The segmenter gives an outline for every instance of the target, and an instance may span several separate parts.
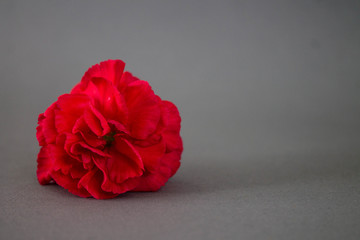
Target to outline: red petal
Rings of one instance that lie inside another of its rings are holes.
[[[65,150],[66,154],[67,154],[73,158],[78,160],[80,161],[79,157],[71,151],[74,144],[78,143],[80,141],[80,137],[77,136],[77,135],[69,133],[63,133],[57,137],[57,145],[62,146],[59,148]]]
[[[53,166],[53,170],[58,171],[60,171],[65,174],[69,174],[70,170],[72,167],[73,163],[77,161],[66,153],[63,147],[63,145],[49,145],[49,151],[51,151],[51,155],[53,156],[54,160]]]
[[[183,147],[182,140],[179,133],[180,131],[181,118],[179,114],[178,110],[174,104],[168,101],[163,101],[162,103],[167,109],[166,117],[167,115],[165,131],[164,130],[162,135],[166,143],[167,148],[167,152],[176,151],[182,151]]]
[[[110,158],[94,158],[95,163],[98,167],[104,174],[104,181],[102,187],[105,191],[116,193],[121,193],[129,190],[137,185],[137,178],[143,174],[144,167],[140,156],[136,150],[128,141],[117,136],[115,136],[114,146],[109,150]]]
[[[175,174],[178,169],[180,165],[180,159],[183,148],[182,142],[181,138],[179,134],[180,130],[180,125],[181,119],[178,111],[175,105],[170,102],[166,101],[161,101],[161,119],[159,123],[158,127],[156,131],[158,134],[162,132],[163,140],[166,144],[166,152],[160,160],[160,164],[153,168],[151,172],[148,171],[140,178],[139,185],[131,191],[156,191],[167,182],[169,178]],[[155,134],[144,141],[136,141],[136,145],[143,145],[149,142],[157,135]],[[141,151],[139,151],[142,156]]]
[[[55,127],[55,118],[54,111],[56,107],[56,103],[53,103],[44,113],[39,115],[39,125],[37,129],[37,135],[39,142],[42,146],[46,144],[43,141],[44,139],[47,144],[51,144],[55,143],[56,137],[58,133]]]
[[[165,141],[161,141],[156,144],[149,146],[144,147],[138,145],[134,145],[135,148],[139,153],[144,164],[146,171],[148,171],[152,172],[156,171],[159,166],[160,162],[160,159],[164,156],[166,148]]]
[[[45,138],[42,130],[43,121],[45,118],[44,114],[42,112],[40,115],[39,113],[38,120],[38,126],[36,128],[36,136],[40,146],[45,146],[46,144]]]
[[[90,100],[86,95],[82,94],[64,94],[59,97],[57,103],[57,110],[55,110],[55,126],[59,133],[66,132],[71,132],[78,118],[83,115],[84,110],[90,106]]]
[[[100,148],[106,144],[106,141],[102,138],[100,138],[90,130],[89,126],[86,123],[84,119],[84,117],[80,117],[76,122],[72,130],[72,133],[75,134],[80,134],[86,143],[93,147],[100,147]]]
[[[181,163],[180,162],[182,151],[172,151],[174,152],[166,153],[165,155],[161,161],[164,165],[166,167],[170,169],[170,177],[171,177],[176,173],[179,168]]]
[[[71,177],[75,179],[79,179],[85,175],[88,171],[85,169],[84,169],[82,164],[78,162],[76,162],[74,161],[72,166],[70,170]]]
[[[105,192],[101,187],[102,181],[103,183],[103,178],[104,178],[102,173],[99,169],[95,168],[94,169],[83,176],[79,182],[79,185],[82,185],[94,198],[99,199],[108,199],[116,197],[119,194],[115,194],[110,192]]]
[[[107,153],[103,152],[103,151],[96,148],[94,148],[90,146],[83,142],[79,142],[78,144],[83,148],[79,148],[81,149],[77,151],[81,152],[80,153],[85,150],[88,150],[93,154],[99,155],[101,157],[109,157],[111,156]]]
[[[128,87],[126,91],[125,99],[129,110],[129,123],[131,134],[134,138],[141,139],[145,139],[156,130],[158,124],[160,119],[160,113],[159,98],[155,95],[153,91],[147,82],[139,80],[131,83]]]
[[[109,192],[120,194],[129,191],[134,188],[138,185],[139,179],[138,177],[133,178],[129,178],[119,183],[114,180],[110,179],[110,169],[108,169],[107,164],[107,160],[102,158],[95,158],[94,161],[98,168],[102,171],[104,178],[103,182],[101,186],[101,187],[104,191]],[[120,174],[127,171],[126,169],[121,169],[121,170]],[[119,171],[120,169],[111,169],[111,171]],[[118,159],[118,161],[120,160],[122,159]]]
[[[128,130],[127,129],[124,125],[117,121],[113,120],[109,120],[108,123],[114,127],[112,129],[116,128],[115,129],[115,131],[122,132],[128,134],[129,134]]]
[[[90,108],[85,110],[84,113],[84,119],[87,124],[92,131],[98,136],[103,136],[109,133],[110,132],[110,128],[105,118],[95,109],[91,106]]]
[[[158,168],[157,172],[153,173],[148,173],[141,177],[139,183],[136,188],[135,188],[131,191],[156,191],[160,189],[168,180],[171,176],[173,176],[178,169],[180,165],[180,161],[181,152],[177,152],[176,151],[169,153],[165,154],[161,161],[160,167]]]
[[[128,85],[133,82],[136,81],[141,80],[131,74],[130,72],[124,72],[121,78],[121,79],[116,86],[119,91],[123,94],[124,94]]]
[[[76,179],[72,178],[70,174],[64,174],[60,171],[53,171],[51,175],[55,182],[59,185],[66,189],[70,192],[78,196],[83,197],[89,197],[91,196],[85,188],[80,185],[81,186],[78,185],[79,181],[79,179]]]
[[[120,80],[123,74],[123,71],[125,67],[125,63],[123,61],[119,60],[107,60],[93,66],[87,70],[87,71],[82,78],[81,82],[77,85],[75,86],[71,92],[71,93],[75,93],[84,91],[87,87],[92,78],[103,78],[111,82],[116,86]]]
[[[166,113],[164,113],[166,116],[166,125],[167,131],[172,131],[170,132],[178,133],[180,132],[181,122],[181,118],[179,112],[177,108],[172,102],[163,100],[162,103],[163,108]]]
[[[119,194],[124,193],[130,191],[135,188],[138,184],[139,182],[139,178],[130,178],[126,180],[120,184],[118,184],[114,182],[109,179],[108,175],[105,175],[104,171],[101,169],[104,175],[104,180],[101,186],[101,187],[104,191],[111,192],[117,194]]]
[[[182,139],[181,139],[180,135],[176,134],[173,134],[169,132],[165,132],[163,135],[164,138],[166,143],[166,152],[178,151],[182,151],[183,147]]]
[[[93,168],[94,164],[94,163],[93,159],[97,157],[104,158],[109,157],[111,156],[96,148],[94,148],[90,146],[83,142],[78,142],[72,145],[70,150],[71,154],[77,156],[76,158],[80,160],[83,164],[84,168],[89,170]]]
[[[134,147],[126,140],[120,137],[115,136],[114,147],[110,149],[109,155],[110,153],[111,157],[106,160],[106,166],[108,170],[110,179],[116,183],[120,183],[129,178],[141,176],[144,170],[144,166],[141,157]]]
[[[53,160],[48,151],[48,146],[43,146],[40,150],[37,160],[38,165],[37,168],[37,176],[39,183],[43,185],[48,184],[51,180],[51,173],[53,165]]]
[[[122,123],[126,123],[127,119],[127,108],[125,102],[123,98],[112,82],[108,81],[103,78],[92,78],[87,85],[87,86],[81,93],[88,95],[92,99],[94,107],[108,120],[116,120]]]

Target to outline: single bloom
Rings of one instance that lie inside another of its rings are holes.
[[[180,136],[180,126],[181,120],[178,109],[173,103],[163,100],[155,94],[148,82],[139,79],[128,72],[124,72],[125,63],[120,60],[107,60],[91,67],[84,75],[79,83],[67,94],[62,95],[43,113],[39,115],[36,135],[41,147],[37,160],[37,176],[39,183],[43,185],[54,182],[76,195],[83,197],[93,197],[99,199],[113,198],[126,191],[157,191],[175,174],[180,165],[180,160],[183,149],[182,140]]]

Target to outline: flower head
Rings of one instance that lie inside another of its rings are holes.
[[[180,133],[180,115],[175,105],[168,101],[161,100],[153,91],[148,82],[138,79],[128,72],[124,72],[125,63],[120,60],[108,60],[92,67],[86,72],[81,81],[72,90],[69,94],[61,95],[45,112],[40,114],[38,119],[37,138],[41,147],[37,160],[38,164],[37,175],[40,184],[47,184],[53,181],[74,194],[83,197],[94,197],[100,199],[112,198],[127,191],[156,191],[167,182],[170,177],[174,175],[180,165],[180,159],[183,148]]]

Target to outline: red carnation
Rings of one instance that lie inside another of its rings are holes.
[[[70,94],[64,94],[43,113],[38,116],[37,138],[41,147],[37,160],[38,164],[37,175],[40,184],[47,184],[53,181],[72,193],[82,197],[93,197],[99,199],[111,198],[128,191],[156,191],[167,182],[169,178],[175,174],[180,165],[180,159],[183,148],[181,138],[179,134],[181,118],[175,105],[171,102],[162,100],[155,94],[148,83],[135,77],[130,72],[123,72],[125,63],[120,60],[108,60],[92,67],[86,72],[80,83],[73,88]]]

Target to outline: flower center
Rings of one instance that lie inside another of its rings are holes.
[[[112,142],[115,140],[114,137],[114,135],[117,133],[114,131],[112,132],[111,132],[107,135],[103,136],[103,138],[106,142],[106,145],[104,146],[111,146]]]

